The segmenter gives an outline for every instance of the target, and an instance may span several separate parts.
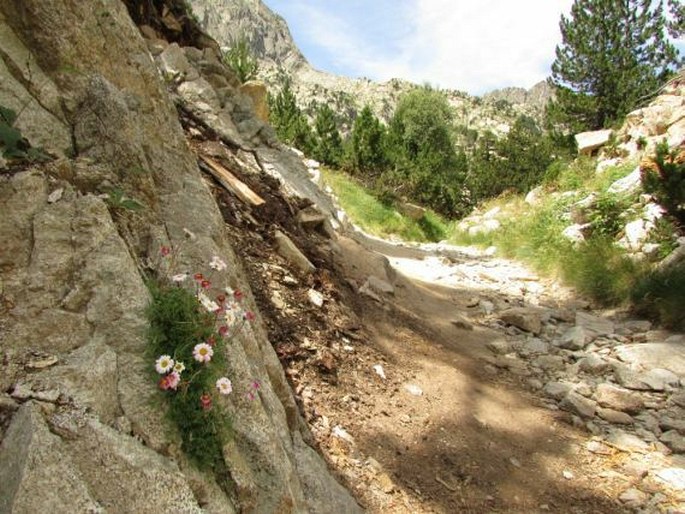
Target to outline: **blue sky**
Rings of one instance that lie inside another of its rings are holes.
[[[382,81],[395,77],[480,94],[498,88],[509,86],[530,87],[549,75],[555,47],[561,40],[558,25],[561,13],[569,13],[573,0],[283,0],[264,0],[269,7],[286,19],[296,43],[312,65],[317,69],[351,77],[365,77]]]

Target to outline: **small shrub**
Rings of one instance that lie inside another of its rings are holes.
[[[169,419],[180,432],[183,450],[199,468],[213,471],[220,482],[229,480],[221,449],[230,436],[230,417],[220,397],[232,393],[233,385],[225,373],[226,366],[225,351],[231,340],[253,316],[238,305],[243,294],[238,291],[225,291],[211,298],[212,284],[210,278],[199,273],[192,276],[186,273],[172,275],[176,256],[169,248],[163,246],[156,276],[147,282],[152,300],[147,310],[149,324],[148,341],[148,354],[151,360],[150,370],[156,371],[155,379],[167,403]],[[209,264],[213,270],[222,271],[227,265],[215,256]],[[248,395],[254,395],[259,384],[254,381],[248,388]]]
[[[623,228],[625,223],[624,218],[625,210],[631,205],[625,199],[615,194],[609,193],[601,193],[593,204],[588,214],[588,218],[591,225],[592,233],[593,237],[598,237],[615,238]]]
[[[588,296],[602,305],[618,305],[626,303],[630,297],[630,293],[637,279],[642,273],[640,264],[628,258],[622,250],[614,245],[612,239],[596,237],[591,239],[573,251],[565,254],[561,260],[564,278],[581,293]]]
[[[32,147],[26,139],[22,136],[21,131],[17,129],[14,125],[18,116],[15,111],[0,105],[0,145],[2,148],[3,157],[16,161],[25,161],[32,162],[49,160],[51,158],[40,148]]]
[[[669,149],[667,142],[663,141],[657,145],[654,157],[645,159],[640,163],[641,177],[644,190],[648,193],[652,194],[656,201],[665,208],[668,213],[676,219],[681,227],[685,225],[685,149]]]
[[[678,329],[685,329],[685,278],[685,263],[662,270],[653,271],[639,280],[631,295],[635,311],[639,314],[647,316],[660,321],[666,326]]]
[[[235,72],[241,83],[244,83],[255,78],[259,69],[258,61],[252,54],[247,38],[244,35],[232,40],[230,49],[223,55],[223,62]]]

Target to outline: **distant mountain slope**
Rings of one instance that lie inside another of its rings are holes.
[[[286,77],[290,77],[301,107],[311,115],[318,104],[327,103],[345,120],[353,119],[356,114],[367,103],[381,119],[387,122],[391,116],[401,94],[416,86],[408,81],[395,79],[382,83],[363,78],[357,79],[339,76],[317,70],[310,65],[295,43],[284,19],[273,12],[261,0],[187,0],[204,29],[223,46],[229,47],[233,38],[243,36],[247,38],[260,62],[260,76],[270,87],[272,91],[279,89]],[[541,82],[528,91],[522,88],[509,88],[489,93],[480,98],[455,90],[444,90],[455,111],[457,124],[468,129],[480,131],[489,130],[499,134],[505,134],[517,116],[523,114],[540,119],[544,105],[551,93],[546,83]]]

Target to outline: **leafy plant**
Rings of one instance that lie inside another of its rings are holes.
[[[593,237],[599,237],[614,238],[621,231],[624,226],[624,213],[630,204],[626,199],[611,193],[606,192],[599,195],[592,205],[588,214],[588,218],[591,225]]]
[[[180,433],[183,451],[202,469],[211,469],[220,479],[227,480],[228,476],[221,449],[230,436],[230,417],[221,398],[233,392],[233,384],[226,375],[226,349],[231,340],[242,328],[244,323],[253,318],[253,314],[243,310],[240,304],[242,292],[225,290],[211,299],[212,283],[209,276],[198,273],[192,276],[186,273],[172,275],[176,256],[168,247],[161,247],[161,259],[156,276],[147,282],[152,300],[147,310],[148,326],[148,356],[154,360],[155,379],[168,405],[168,416]],[[209,265],[213,270],[222,271],[227,264],[215,256]],[[260,383],[253,381],[248,387],[248,395],[254,399]]]
[[[3,148],[3,156],[8,159],[12,160],[33,162],[38,161],[48,160],[49,156],[41,149],[32,147],[26,139],[22,135],[20,130],[13,126],[17,118],[17,113],[13,110],[0,105],[0,144]]]
[[[249,43],[246,37],[243,35],[232,40],[230,48],[223,56],[224,63],[235,72],[241,83],[244,83],[255,78],[259,69],[259,65],[257,60],[252,53]]]
[[[137,211],[144,208],[143,204],[132,198],[127,197],[122,189],[118,188],[113,188],[107,193],[108,195],[107,200],[112,208],[133,211]]]
[[[685,289],[685,264],[681,264],[664,269],[658,269],[648,274],[639,280],[631,295],[637,313],[657,319],[666,325],[678,329],[685,329]]]
[[[685,226],[685,151],[681,149],[669,149],[667,141],[663,141],[657,145],[654,157],[645,159],[640,163],[641,178],[643,187],[646,192],[652,194],[656,201],[665,208],[669,215],[673,216],[681,227]]]

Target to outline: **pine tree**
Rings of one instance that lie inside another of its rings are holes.
[[[385,144],[386,131],[384,126],[373,113],[368,105],[363,108],[354,121],[351,137],[350,152],[351,167],[355,171],[362,172],[376,177],[381,171],[387,167],[387,160]]]
[[[224,63],[232,69],[236,74],[241,83],[244,83],[255,78],[259,69],[258,61],[251,51],[247,38],[243,35],[232,40],[230,49],[223,56]]]
[[[563,41],[556,49],[556,59],[552,66],[551,84],[556,87],[556,99],[550,106],[550,115],[576,131],[606,127],[619,120],[655,92],[680,63],[678,52],[667,39],[663,0],[575,0],[570,17],[562,16],[560,25]]]
[[[270,112],[270,121],[276,132],[280,140],[291,145],[308,154],[312,151],[314,144],[312,131],[305,116],[297,105],[296,97],[291,87],[290,81],[286,81],[280,92],[274,97],[270,95],[268,99]]]
[[[317,137],[316,143],[313,154],[316,159],[325,164],[333,166],[339,166],[341,162],[343,150],[341,137],[336,123],[335,114],[328,104],[323,104],[317,111],[315,122],[315,129]]]

